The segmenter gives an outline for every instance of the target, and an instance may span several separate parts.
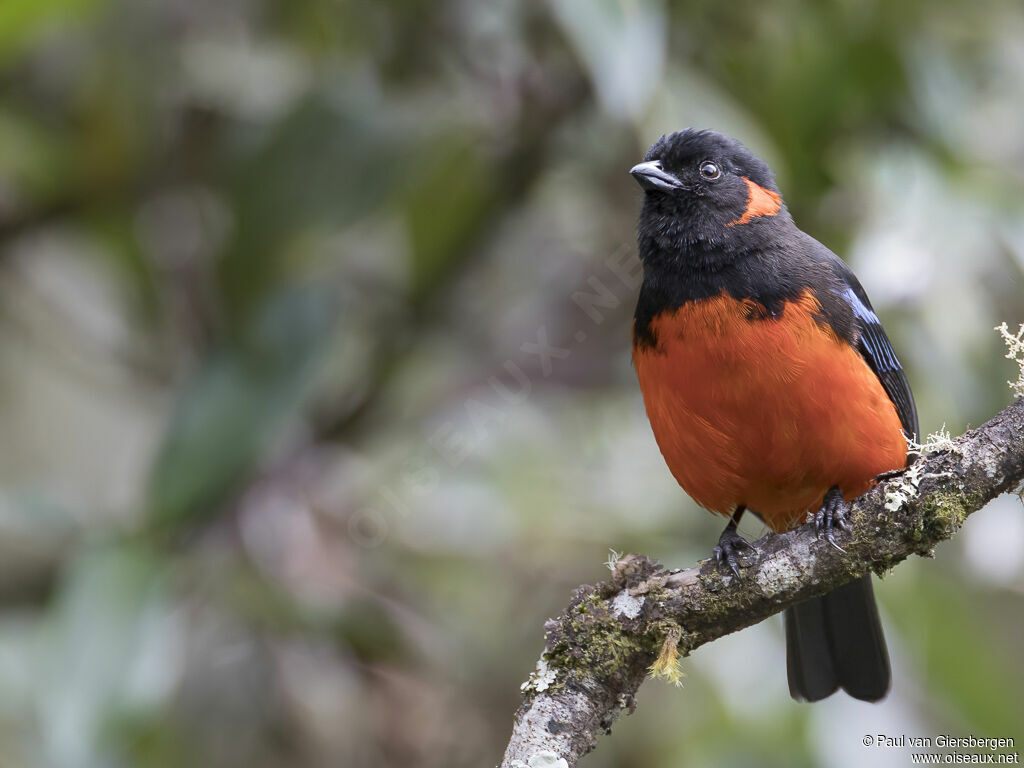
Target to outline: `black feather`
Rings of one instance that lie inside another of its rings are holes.
[[[787,649],[787,672],[791,697],[799,701],[817,701],[830,695],[837,690],[839,683],[833,663],[825,621],[824,600],[820,598],[807,601],[786,610],[784,615]]]
[[[792,697],[799,701],[813,702],[827,697],[840,687],[856,699],[873,702],[884,698],[889,688],[891,677],[888,654],[873,592],[870,575],[866,575],[821,597],[812,599],[791,608],[785,612],[788,681]]]
[[[833,662],[840,686],[855,698],[867,701],[878,701],[888,693],[891,678],[888,654],[874,596],[871,578],[868,574],[829,593],[823,598],[826,627],[831,645]]]

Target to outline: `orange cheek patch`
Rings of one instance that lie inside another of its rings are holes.
[[[776,215],[781,207],[781,198],[779,194],[766,189],[742,176],[748,187],[748,195],[747,206],[741,217],[731,222],[727,226],[741,225],[747,223],[756,217]]]

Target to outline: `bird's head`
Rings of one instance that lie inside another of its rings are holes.
[[[642,258],[644,241],[657,250],[678,252],[726,249],[733,251],[756,247],[757,243],[784,221],[790,221],[770,167],[737,140],[712,131],[687,129],[661,137],[647,152],[642,162],[629,171],[646,192],[639,225]]]

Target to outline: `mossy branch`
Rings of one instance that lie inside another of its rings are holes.
[[[523,686],[524,700],[516,715],[513,732],[501,768],[545,766],[568,768],[595,747],[600,732],[606,732],[621,712],[634,710],[634,695],[652,667],[672,677],[676,658],[724,635],[752,625],[810,597],[821,595],[870,571],[882,574],[913,554],[931,556],[937,543],[950,538],[970,515],[1002,492],[1019,491],[1024,479],[1024,400],[1018,400],[981,426],[923,456],[907,470],[880,483],[853,503],[852,531],[839,531],[836,540],[843,552],[819,538],[811,524],[787,533],[767,536],[755,543],[757,557],[743,566],[739,580],[723,573],[710,559],[686,571],[666,571],[643,556],[627,555],[612,564],[612,578],[595,586],[583,585],[576,590],[564,614],[545,623],[546,645],[537,673]]]

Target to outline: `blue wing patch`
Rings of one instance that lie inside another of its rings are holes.
[[[857,323],[860,339],[873,361],[875,370],[880,373],[902,369],[889,340],[885,334],[879,319],[871,307],[859,298],[852,287],[848,287],[842,295],[853,310]]]

